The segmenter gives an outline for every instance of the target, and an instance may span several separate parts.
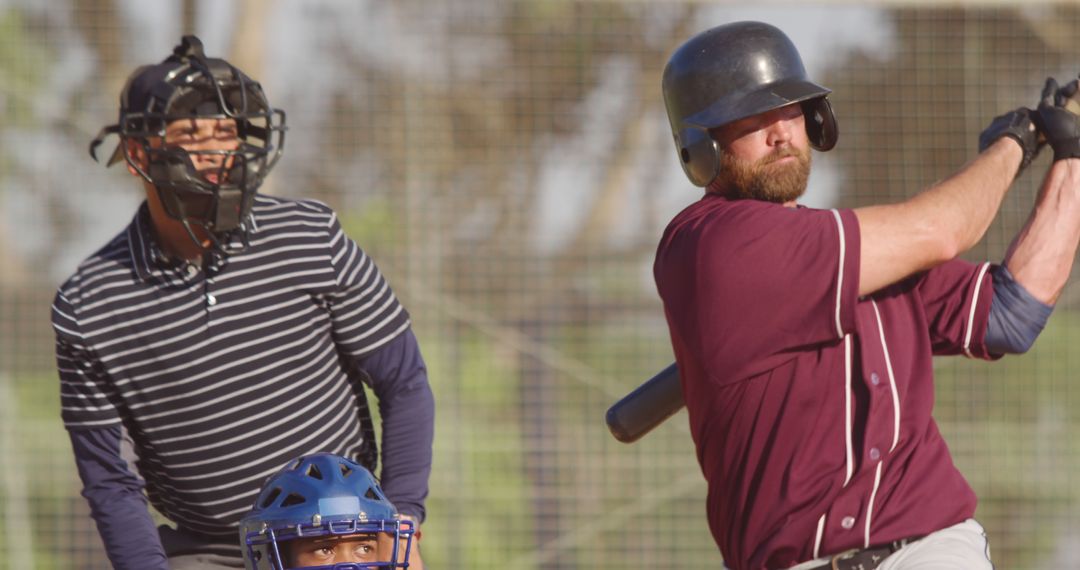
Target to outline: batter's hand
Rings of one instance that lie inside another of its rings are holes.
[[[1041,147],[1038,138],[1038,133],[1032,118],[1032,112],[1025,108],[1019,108],[994,118],[990,124],[979,136],[979,152],[983,151],[999,139],[1006,136],[1011,138],[1019,144],[1023,152],[1023,158],[1018,172],[1023,170],[1034,159]]]
[[[1080,82],[1075,79],[1061,88],[1054,78],[1048,78],[1042,93],[1041,100],[1032,118],[1040,132],[1054,151],[1054,161],[1070,158],[1080,158],[1080,116],[1067,109],[1072,99],[1080,88]]]

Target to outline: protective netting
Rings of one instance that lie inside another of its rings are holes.
[[[1020,8],[957,2],[940,9],[927,2],[804,3],[754,9],[676,2],[428,0],[146,2],[9,0],[0,4],[0,453],[0,568],[108,568],[80,488],[59,414],[49,307],[54,289],[80,261],[126,225],[141,198],[142,187],[120,167],[107,170],[87,157],[87,144],[101,126],[115,121],[117,93],[133,66],[163,59],[185,30],[200,34],[209,55],[223,56],[263,82],[272,103],[288,112],[287,149],[264,191],[278,195],[317,198],[335,207],[350,235],[374,257],[413,316],[438,403],[435,464],[422,547],[433,568],[720,568],[721,560],[705,524],[705,488],[682,412],[635,445],[617,444],[602,423],[607,406],[672,361],[667,331],[650,272],[655,245],[667,220],[699,195],[679,170],[661,100],[659,75],[670,52],[693,33],[724,22],[758,18],[783,28],[801,50],[811,76],[831,88],[842,135],[835,151],[816,155],[808,205],[849,207],[900,200],[948,174],[974,155],[979,131],[996,113],[1035,102],[1046,75],[1069,79],[1080,71],[1076,46],[1080,7],[1037,3]],[[1080,390],[1072,387],[1080,356],[1080,286],[1068,286],[1045,333],[1030,354],[994,363],[939,359],[936,414],[956,462],[980,495],[978,517],[987,529],[995,561],[1000,568],[1063,568],[1080,559],[1080,478]],[[1027,216],[1049,156],[1042,156],[1020,177],[985,239],[966,257],[998,261]]]

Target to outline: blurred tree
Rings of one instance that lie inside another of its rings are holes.
[[[197,13],[197,0],[181,0],[180,5],[181,23],[181,34],[191,34],[196,33]]]
[[[100,83],[89,87],[95,90],[101,89],[108,93],[119,93],[130,71],[128,60],[125,56],[125,47],[122,43],[125,36],[123,32],[123,19],[118,11],[115,0],[70,0],[69,14],[75,30],[87,45],[93,55],[93,59],[98,67],[99,76],[105,79]]]
[[[4,124],[7,129],[26,128],[36,123],[33,111],[34,91],[40,87],[44,66],[35,64],[47,59],[47,49],[26,33],[27,23],[23,12],[15,7],[0,11],[0,33],[6,40],[0,43],[0,103]],[[25,264],[11,245],[12,237],[5,218],[0,217],[0,290],[7,289],[26,282],[27,276]],[[5,146],[0,146],[0,188],[7,187],[15,173],[18,162]],[[6,145],[6,139],[0,139],[0,145]]]
[[[531,490],[534,542],[542,567],[566,566],[567,561],[543,549],[575,530],[560,518],[580,499],[557,491],[581,483],[558,460],[583,444],[574,423],[564,422],[558,406],[579,395],[578,383],[597,385],[596,372],[585,366],[572,373],[562,360],[596,356],[588,335],[577,334],[586,326],[600,332],[609,318],[625,318],[625,314],[605,308],[635,302],[656,305],[652,290],[616,281],[594,278],[600,262],[615,267],[648,263],[656,237],[644,231],[621,243],[611,241],[633,184],[655,187],[670,160],[667,135],[661,137],[662,151],[657,153],[650,124],[662,115],[658,75],[673,44],[665,38],[686,36],[692,25],[693,6],[664,5],[663,10],[646,5],[609,2],[553,2],[521,0],[500,5],[460,2],[449,9],[418,0],[393,3],[394,17],[409,23],[410,39],[383,46],[385,60],[351,48],[351,39],[326,38],[344,58],[353,84],[338,91],[323,126],[322,159],[299,178],[315,182],[313,191],[331,201],[366,193],[379,197],[381,186],[397,189],[388,196],[402,214],[400,227],[387,227],[375,254],[382,264],[400,269],[399,279],[423,287],[425,295],[467,307],[446,333],[453,337],[491,316],[505,332],[496,344],[516,337],[521,378],[505,380],[520,385],[518,412],[524,465]],[[590,158],[583,167],[596,173],[590,186],[551,189],[546,177],[559,166],[559,149],[575,148]],[[554,248],[544,243],[549,227],[537,213],[544,198],[560,202],[559,215],[575,213],[577,220]],[[382,171],[374,190],[355,188],[345,166],[359,159]],[[418,72],[403,53],[411,41],[423,45],[424,71]],[[466,562],[462,551],[441,562],[456,567]],[[620,110],[618,117],[594,116],[613,106]],[[451,547],[467,548],[468,540],[449,540]],[[606,72],[623,70],[613,84]]]

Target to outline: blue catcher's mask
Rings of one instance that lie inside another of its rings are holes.
[[[223,59],[205,57],[201,40],[194,36],[184,36],[172,55],[159,64],[143,66],[131,74],[121,94],[119,123],[105,127],[91,143],[89,152],[96,159],[96,149],[108,134],[117,134],[121,140],[108,162],[109,167],[122,159],[154,187],[168,216],[182,223],[191,239],[201,248],[202,241],[192,229],[198,226],[216,249],[227,252],[242,249],[247,245],[250,214],[257,190],[284,151],[285,112],[271,107],[260,84]],[[237,147],[224,150],[188,150],[163,144],[167,127],[172,121],[184,120],[219,119],[235,122]],[[221,155],[221,167],[213,173],[213,181],[197,170],[191,157],[197,155]],[[137,142],[146,158],[145,165],[133,159],[127,141]]]
[[[258,496],[252,510],[241,520],[239,536],[247,570],[300,568],[324,570],[363,570],[407,568],[414,530],[413,523],[400,517],[368,470],[347,458],[332,454],[321,453],[299,458],[269,478]],[[290,566],[292,553],[300,543],[309,539],[328,544],[352,536],[373,538],[376,549],[370,560],[341,562],[314,566]]]

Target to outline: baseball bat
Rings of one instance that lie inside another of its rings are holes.
[[[685,405],[676,364],[673,363],[612,405],[607,411],[605,419],[610,432],[619,442],[632,443],[636,441],[681,409]]]

